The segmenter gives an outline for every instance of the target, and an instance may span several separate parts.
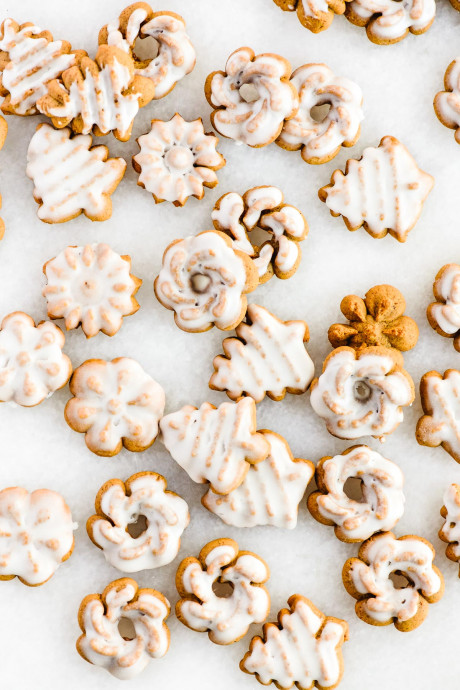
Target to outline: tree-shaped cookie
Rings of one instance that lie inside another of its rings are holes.
[[[121,158],[108,158],[109,151],[106,146],[91,147],[92,139],[90,135],[82,135],[72,136],[69,127],[58,131],[48,124],[40,124],[32,138],[28,147],[26,175],[34,181],[34,198],[39,203],[38,216],[42,221],[49,223],[59,223],[68,221],[83,213],[93,221],[102,221],[108,219],[112,212],[112,204],[110,196],[116,189],[126,170],[126,162]]]
[[[441,446],[460,464],[460,371],[453,369],[449,369],[442,375],[436,371],[430,371],[423,375],[420,384],[420,393],[423,410],[425,414],[418,421],[416,431],[416,438],[419,444],[431,447]]]
[[[305,348],[305,344],[309,338],[308,325],[303,321],[282,321],[260,305],[250,304],[247,311],[246,322],[242,322],[236,329],[237,338],[228,338],[223,341],[224,354],[214,358],[214,372],[209,382],[210,388],[221,391],[226,391],[231,400],[237,400],[244,395],[251,396],[256,402],[260,402],[266,394],[273,400],[282,400],[287,392],[298,394],[304,393],[313,379],[314,365]]]
[[[294,594],[288,600],[289,609],[282,609],[278,614],[278,623],[266,623],[263,627],[263,637],[257,636],[251,640],[249,650],[240,662],[241,670],[249,674],[254,674],[261,684],[268,685],[273,682],[280,690],[291,688],[295,684],[299,690],[334,688],[340,683],[343,673],[342,645],[348,638],[348,626],[345,621],[331,617],[327,617],[313,605],[311,601],[299,594]]]

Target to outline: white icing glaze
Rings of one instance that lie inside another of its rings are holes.
[[[379,438],[392,432],[403,421],[403,412],[401,407],[412,404],[414,394],[408,378],[402,370],[394,371],[394,362],[390,355],[371,353],[364,351],[363,355],[348,348],[339,348],[329,355],[325,369],[319,378],[311,393],[311,403],[315,412],[324,419],[329,433],[344,439],[354,439],[369,435]],[[363,385],[368,398],[363,400],[359,398]]]
[[[219,182],[215,171],[225,165],[225,160],[216,150],[218,139],[214,135],[206,134],[201,119],[187,122],[177,112],[170,121],[152,120],[151,131],[138,138],[140,151],[133,159],[141,168],[139,182],[160,201],[179,202],[182,206],[191,195],[201,200],[204,193],[204,186],[213,187]]]
[[[25,583],[33,586],[42,584],[51,578],[61,563],[69,557],[74,545],[73,531],[79,526],[73,522],[70,510],[61,495],[51,490],[42,489],[29,493],[25,488],[13,487],[0,491],[0,577],[7,578],[17,576]]]
[[[231,399],[236,400],[244,394],[252,397],[256,402],[260,402],[266,393],[279,399],[287,390],[292,393],[304,393],[313,379],[314,365],[303,343],[308,332],[304,321],[281,321],[264,308],[255,304],[250,304],[247,313],[251,326],[243,322],[236,328],[237,338],[226,339],[223,344],[225,355],[214,358],[215,371],[209,382],[210,387],[219,390],[226,390]]]
[[[170,491],[166,491],[166,480],[160,475],[153,472],[135,474],[124,484],[117,480],[107,483],[98,494],[99,509],[106,517],[97,516],[91,523],[91,538],[102,550],[107,561],[116,568],[122,571],[131,573],[146,569],[158,568],[171,562],[179,551],[181,535],[189,523],[189,513],[187,503],[178,495]],[[136,538],[132,537],[126,528],[137,521],[140,516],[145,516],[147,524],[145,531]]]
[[[104,455],[118,453],[122,444],[129,449],[144,450],[152,444],[158,434],[159,422],[164,410],[165,395],[161,386],[143,370],[139,363],[127,357],[122,357],[111,361],[99,360],[88,360],[75,370],[71,383],[71,392],[75,396],[68,401],[65,412],[67,422],[75,430],[86,434],[85,439],[87,446],[95,453]]]
[[[2,36],[0,40],[0,50],[7,52],[9,61],[3,70],[1,78],[3,87],[9,92],[12,106],[17,114],[24,115],[31,115],[37,112],[36,101],[47,93],[47,83],[61,74],[65,70],[74,64],[75,58],[73,54],[63,53],[63,41],[51,41],[44,37],[37,37],[43,30],[35,25],[25,25],[21,28],[11,19],[6,19],[2,25]]]
[[[219,109],[213,113],[213,124],[219,133],[238,142],[257,147],[266,145],[275,139],[279,133],[284,120],[292,116],[298,109],[298,96],[286,80],[290,75],[290,66],[284,58],[274,54],[266,54],[255,56],[250,48],[241,48],[233,53],[227,61],[224,74],[216,72],[211,79],[209,100],[212,106]],[[258,90],[258,99],[247,103],[241,95],[239,90],[243,84],[251,84]]]
[[[203,505],[226,523],[238,527],[253,527],[259,525],[272,525],[279,528],[294,529],[297,523],[298,506],[313,475],[314,468],[311,462],[293,458],[287,442],[277,434],[269,431],[262,431],[270,446],[270,453],[266,459],[250,467],[242,484],[224,497],[209,489],[202,499]]]
[[[421,33],[429,27],[436,15],[436,5],[435,0],[406,0],[402,2],[395,0],[353,0],[350,4],[351,12],[367,24],[369,33],[380,41],[396,42],[404,37],[409,29],[414,33]]]
[[[270,598],[266,589],[260,585],[268,579],[269,571],[264,561],[254,554],[237,550],[237,543],[218,544],[207,553],[204,568],[197,559],[190,559],[190,563],[180,574],[179,585],[182,591],[195,597],[198,601],[191,599],[181,599],[178,604],[178,616],[187,626],[199,632],[208,631],[211,641],[218,644],[230,644],[243,637],[251,624],[263,622],[268,614],[270,605]],[[216,581],[233,583],[233,591],[229,597],[218,597],[211,588]]]
[[[449,66],[445,78],[445,86],[446,90],[439,92],[436,96],[434,101],[435,109],[441,122],[448,127],[456,130],[455,135],[456,142],[460,143],[460,57],[457,57]]]
[[[363,119],[361,89],[349,79],[336,76],[325,64],[307,64],[297,69],[292,75],[291,80],[299,94],[300,106],[296,115],[284,123],[278,142],[290,148],[302,148],[302,156],[307,162],[313,159],[323,159],[330,160],[338,151],[340,146],[353,143],[358,135],[360,123]],[[320,123],[311,116],[312,107],[329,103],[331,109]]]
[[[116,20],[107,24],[107,45],[113,45],[121,49],[126,53],[130,53],[138,36],[139,38],[141,27],[147,17],[147,13],[145,9],[141,7],[137,7],[130,15],[125,32],[121,31],[119,20]]]
[[[100,330],[109,335],[113,335],[120,329],[124,316],[132,314],[137,308],[137,302],[132,299],[140,283],[139,279],[134,280],[130,273],[130,262],[124,259],[107,245],[102,243],[76,247],[68,247],[54,258],[46,263],[44,269],[48,284],[43,289],[43,295],[47,301],[48,315],[53,318],[64,318],[67,330],[76,329],[81,322],[84,333],[89,337],[96,335]]]
[[[112,209],[109,196],[116,187],[123,176],[126,168],[126,162],[121,158],[111,158],[107,160],[107,150],[104,145],[91,148],[92,138],[88,135],[78,135],[71,138],[71,130],[67,128],[58,130],[44,123],[34,134],[28,146],[26,175],[34,181],[34,196],[40,203],[38,214],[39,218],[47,222],[62,222],[74,217],[83,211],[87,215],[93,218],[102,219],[107,211]]]
[[[443,500],[446,511],[445,522],[440,531],[440,536],[451,545],[451,554],[458,560],[460,560],[460,485],[453,483],[447,489],[444,494]]]
[[[333,173],[331,185],[324,188],[326,196],[325,203],[334,214],[343,216],[353,230],[365,223],[369,233],[375,237],[389,229],[393,231],[399,241],[404,241],[420,215],[425,200],[434,185],[433,178],[419,169],[415,161],[406,148],[398,141],[392,137],[384,137],[378,147],[369,147],[364,150],[361,160],[348,159],[345,176],[339,169]]]
[[[219,328],[226,329],[233,327],[242,319],[245,306],[246,267],[243,261],[219,234],[213,231],[207,231],[195,236],[190,236],[172,243],[165,251],[161,270],[155,282],[155,291],[158,299],[166,307],[174,310],[176,324],[185,330],[193,332],[206,330],[214,324]],[[207,277],[210,282],[203,292],[196,291],[193,286],[192,278],[198,275]]]
[[[417,428],[417,433],[421,425],[420,435],[427,444],[433,447],[444,444],[447,450],[456,460],[460,461],[460,371],[453,369],[446,371],[442,379],[435,371],[424,375],[422,379],[423,395],[426,399],[423,403],[423,407],[430,412],[419,420]]]
[[[430,307],[431,316],[443,332],[450,335],[455,334],[460,330],[460,266],[456,264],[451,264],[444,267],[440,276],[435,283],[434,289],[437,297],[442,299],[442,302],[433,303]]]
[[[391,532],[374,536],[365,546],[367,565],[363,560],[353,559],[349,573],[355,590],[361,595],[372,595],[361,602],[365,613],[378,623],[385,623],[394,619],[400,622],[408,621],[417,614],[420,596],[431,597],[440,593],[443,583],[437,572],[433,568],[434,552],[426,542],[415,537],[396,539]],[[396,588],[389,576],[396,570],[408,576],[412,584],[400,589]]]
[[[36,326],[30,316],[22,312],[14,312],[3,319],[0,331],[0,401],[15,403],[27,407],[39,404],[54,392],[64,386],[68,380],[72,371],[70,359],[62,351],[65,340],[62,331],[48,320]]]
[[[209,403],[203,403],[199,409],[189,405],[176,412],[164,416],[160,424],[164,444],[174,459],[189,475],[193,481],[200,483],[209,481],[214,491],[223,494],[228,493],[241,484],[251,464],[259,462],[268,456],[269,444],[263,435],[255,431],[255,404],[253,398],[243,398],[237,403],[224,402],[217,409]]]
[[[319,513],[325,518],[332,521],[338,526],[341,537],[348,540],[363,541],[376,532],[391,530],[404,513],[403,474],[397,465],[366,446],[359,446],[347,453],[337,455],[325,461],[322,465],[322,481],[327,492],[316,496],[316,506]],[[346,480],[353,477],[362,481],[362,501],[357,501],[348,497],[344,491]]]
[[[300,1],[302,6],[303,12],[305,16],[315,18],[320,18],[320,14],[324,13],[329,11],[329,6],[327,0],[297,0]]]
[[[164,621],[168,617],[170,608],[169,603],[161,594],[151,589],[138,589],[135,580],[125,579],[112,582],[105,590],[103,600],[95,595],[91,595],[82,602],[79,617],[83,632],[77,643],[77,649],[88,662],[104,668],[119,679],[131,679],[143,671],[151,659],[164,657],[169,648],[169,631]],[[129,619],[134,627],[135,635],[134,639],[124,639],[117,628],[121,619]]]
[[[253,638],[249,650],[242,662],[242,667],[246,672],[257,675],[258,680],[265,686],[275,681],[277,687],[283,689],[291,688],[294,684],[300,688],[312,688],[317,686],[322,688],[335,687],[340,681],[342,674],[341,647],[348,630],[347,624],[343,621],[326,617],[305,598],[295,594],[289,601],[292,610],[283,609],[280,615],[279,625],[269,624],[264,626],[264,641],[259,637]]]

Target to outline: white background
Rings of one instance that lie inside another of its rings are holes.
[[[443,264],[459,260],[460,150],[451,133],[436,120],[431,100],[441,87],[445,68],[457,54],[460,16],[446,0],[439,1],[437,18],[428,33],[389,47],[371,45],[364,31],[338,16],[329,30],[315,36],[301,26],[294,14],[284,13],[270,0],[165,0],[153,7],[182,13],[198,53],[196,69],[165,98],[144,108],[136,119],[132,139],[123,145],[111,136],[99,140],[128,161],[127,173],[113,197],[113,218],[94,225],[84,216],[62,225],[48,226],[37,219],[31,181],[25,175],[27,145],[41,117],[8,117],[9,135],[0,157],[0,183],[6,232],[0,247],[0,316],[22,309],[39,321],[46,316],[41,265],[68,245],[105,241],[120,253],[132,255],[133,271],[145,281],[139,293],[140,311],[126,320],[115,338],[99,335],[87,342],[80,329],[66,335],[66,349],[75,367],[90,357],[132,356],[165,387],[168,413],[187,403],[222,402],[227,396],[208,390],[213,356],[221,352],[221,331],[187,335],[174,326],[172,315],[156,301],[151,287],[164,249],[173,239],[209,229],[212,206],[221,194],[263,184],[280,185],[288,202],[300,208],[311,225],[299,271],[290,281],[273,280],[249,296],[281,317],[306,319],[312,332],[309,350],[318,372],[329,350],[327,327],[340,318],[339,302],[346,293],[364,294],[372,285],[386,282],[401,288],[407,300],[407,313],[417,319],[421,331],[419,345],[406,356],[406,366],[417,385],[423,372],[457,366],[460,358],[449,341],[433,333],[425,318],[435,274]],[[66,425],[62,412],[69,395],[67,387],[34,409],[0,407],[0,486],[24,485],[29,490],[44,487],[62,492],[79,524],[74,554],[42,588],[27,588],[17,580],[0,583],[0,687],[7,689],[114,688],[121,682],[79,658],[74,645],[79,632],[76,616],[81,598],[121,576],[89,541],[84,527],[97,491],[104,481],[149,469],[165,474],[170,486],[188,501],[192,516],[177,560],[167,567],[138,574],[139,585],[156,587],[175,605],[174,574],[180,558],[197,553],[207,541],[222,536],[234,537],[243,549],[253,550],[268,561],[272,574],[268,584],[272,598],[271,620],[294,591],[305,595],[327,614],[347,619],[351,638],[344,646],[345,673],[341,688],[375,690],[387,688],[457,688],[460,669],[460,585],[457,566],[446,559],[438,534],[443,491],[451,481],[460,481],[460,467],[441,449],[418,447],[413,434],[421,409],[418,395],[404,422],[385,444],[383,453],[399,464],[405,473],[406,512],[395,530],[398,535],[416,533],[431,540],[437,551],[436,562],[446,577],[446,593],[419,629],[408,634],[364,624],[354,615],[354,602],[341,585],[343,561],[357,552],[357,546],[340,543],[329,528],[314,522],[302,501],[297,529],[289,533],[272,528],[232,529],[201,507],[202,486],[194,485],[158,442],[143,454],[124,452],[112,459],[100,459],[87,450],[83,438]],[[210,109],[202,93],[206,74],[223,67],[230,52],[247,44],[257,52],[277,52],[290,60],[294,68],[308,62],[325,62],[339,74],[353,78],[363,89],[365,117],[361,139],[351,151],[354,157],[389,133],[399,138],[436,182],[417,225],[403,246],[389,236],[377,241],[361,230],[349,234],[340,218],[332,218],[316,192],[351,153],[347,148],[333,161],[320,167],[306,165],[299,156],[274,146],[253,150],[222,140],[220,148],[228,163],[219,173],[220,184],[200,201],[191,199],[182,210],[168,204],[155,205],[151,196],[139,187],[130,160],[138,148],[134,138],[147,131],[151,117],[168,119],[178,110],[187,120],[202,116],[208,128]],[[229,647],[214,646],[205,635],[188,630],[171,615],[171,649],[163,660],[154,661],[132,683],[136,688],[257,689],[256,679],[241,673],[237,667],[251,636]],[[99,28],[123,10],[123,0],[58,0],[0,0],[0,17],[33,22],[94,56]],[[258,427],[271,428],[287,437],[295,456],[316,460],[351,446],[330,436],[312,410],[307,396],[287,396],[283,403],[266,400],[258,405]],[[364,439],[379,451],[379,441]]]

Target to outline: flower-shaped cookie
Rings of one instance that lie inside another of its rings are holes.
[[[3,318],[0,329],[0,401],[16,403],[26,407],[34,406],[42,402],[54,392],[64,386],[70,378],[72,371],[71,361],[62,351],[65,341],[64,332],[50,321],[41,322],[36,327],[32,318],[23,312],[14,312]]]
[[[100,488],[95,501],[96,515],[91,516],[87,522],[87,532],[93,543],[102,550],[107,561],[115,567],[124,572],[135,572],[146,569],[156,568],[169,563],[176,557],[180,546],[180,537],[190,521],[187,503],[179,496],[173,492],[166,490],[167,483],[164,477],[154,472],[145,471],[133,475],[124,482],[118,479],[111,479]],[[140,519],[145,520],[145,529],[139,534],[131,534],[130,529],[142,524]]]
[[[367,36],[373,43],[386,45],[398,42],[405,38],[409,32],[415,35],[421,34],[428,30],[434,20],[436,12],[436,0],[406,0],[402,3],[397,0],[353,0],[346,2],[345,16],[352,23],[358,26],[366,27]]]
[[[334,457],[328,456],[321,459],[316,467],[316,480],[319,490],[308,496],[308,507],[313,517],[321,523],[335,527],[335,535],[343,542],[362,542],[376,532],[391,530],[400,519],[404,511],[403,474],[397,465],[366,446],[355,446]],[[360,480],[362,494],[360,501],[346,495],[345,484],[350,479]]]
[[[135,296],[143,281],[130,273],[131,261],[130,256],[120,256],[107,245],[102,243],[77,247],[73,246],[68,247],[44,265],[43,271],[47,279],[47,284],[42,290],[47,302],[48,316],[53,319],[65,318],[66,330],[76,329],[80,324],[87,338],[93,337],[101,331],[110,336],[115,335],[121,327],[124,316],[132,315],[140,308]]]
[[[51,490],[42,489],[29,493],[25,488],[13,487],[0,491],[0,580],[9,580],[16,577],[26,585],[35,586],[43,584],[51,578],[62,562],[66,561],[71,556],[74,546],[73,530],[78,527],[72,520],[71,512],[61,495]]]
[[[162,268],[155,281],[154,287],[157,298],[163,306],[175,312],[174,316],[176,324],[182,329],[189,332],[200,332],[208,330],[214,325],[223,330],[232,330],[243,320],[247,307],[246,293],[253,291],[258,285],[258,275],[256,266],[247,254],[233,247],[231,239],[223,233],[215,231],[206,231],[197,235],[176,240],[167,247],[163,256]]]
[[[433,291],[436,302],[429,304],[427,311],[427,317],[431,326],[436,332],[445,337],[452,338],[455,349],[460,353],[460,265],[453,263],[443,266],[437,274],[433,286]]]
[[[440,512],[445,521],[439,532],[439,538],[443,541],[448,544],[446,548],[446,557],[455,562],[460,562],[460,485],[452,483],[445,492],[443,499],[444,503]]]
[[[67,402],[65,409],[65,418],[70,427],[80,433],[85,433],[85,441],[88,448],[98,456],[112,456],[120,452],[123,446],[131,451],[143,451],[154,442],[159,430],[159,421],[163,414],[165,403],[165,395],[161,386],[143,370],[139,363],[130,358],[123,357],[108,361],[97,359],[89,359],[75,370],[70,383],[70,391],[74,397]]]
[[[213,126],[221,135],[253,147],[262,147],[274,141],[281,131],[284,121],[294,116],[299,106],[298,94],[294,86],[289,80],[291,73],[291,64],[284,58],[275,54],[266,54],[256,55],[249,47],[242,47],[231,54],[226,63],[225,71],[215,71],[207,77],[205,85],[205,94],[209,103],[214,109],[210,116]]]
[[[314,33],[318,33],[328,28],[332,22],[335,14],[343,14],[346,6],[346,0],[273,0],[283,11],[296,11],[298,18],[302,25]]]
[[[186,121],[177,112],[168,122],[152,119],[150,131],[137,139],[141,151],[133,157],[133,167],[139,175],[138,184],[151,193],[156,203],[167,201],[171,202],[176,206],[183,206],[191,195],[200,200],[204,195],[204,187],[213,188],[218,184],[216,171],[224,166],[226,161],[216,149],[218,138],[210,133],[205,133],[201,118],[193,121]]]
[[[436,371],[430,371],[423,375],[420,384],[420,392],[422,407],[425,414],[418,421],[416,429],[416,438],[419,444],[431,447],[441,446],[460,464],[460,371],[455,369],[449,369],[442,375]]]
[[[366,623],[377,626],[393,624],[399,631],[408,632],[419,626],[427,616],[429,604],[440,600],[444,592],[444,582],[442,574],[433,563],[435,552],[429,541],[417,536],[409,535],[398,538],[391,532],[383,532],[372,536],[361,545],[358,556],[347,560],[343,569],[343,581],[346,589],[357,601],[355,607],[357,616]],[[391,575],[403,576],[408,582],[402,587],[396,587]]]
[[[267,564],[256,554],[246,551],[240,551],[237,543],[233,539],[222,538],[210,542],[202,548],[198,559],[191,557],[185,558],[179,566],[176,576],[176,585],[181,598],[176,605],[176,615],[182,623],[193,630],[200,632],[208,632],[209,639],[216,644],[232,644],[243,637],[252,623],[261,623],[266,619],[270,606],[270,596],[263,584],[268,580],[270,574]],[[218,585],[228,588],[228,597],[223,590],[219,596]]]
[[[130,578],[123,578],[110,583],[101,594],[91,594],[85,597],[81,603],[78,614],[78,622],[83,634],[78,639],[76,644],[78,653],[90,663],[104,668],[119,679],[131,679],[140,673],[152,659],[163,657],[168,650],[170,639],[169,630],[165,622],[170,612],[170,605],[167,599],[159,592],[153,589],[139,589],[136,581]],[[118,627],[125,624],[129,636],[124,636]]]
[[[437,116],[441,123],[450,129],[455,129],[455,140],[460,144],[460,57],[458,57],[449,64],[444,77],[444,84],[445,90],[437,93],[434,100],[434,108]],[[460,9],[460,2],[457,8]]]
[[[323,365],[323,373],[311,384],[311,404],[316,413],[324,419],[328,431],[333,435],[343,439],[355,439],[368,435],[382,440],[384,436],[393,432],[403,419],[402,407],[412,404],[414,397],[414,387],[412,379],[404,369],[402,355],[396,350],[379,347],[369,347],[356,351],[348,347],[339,347],[327,356]]]
[[[329,328],[328,337],[331,344],[334,348],[345,345],[358,349],[369,346],[381,346],[396,349],[402,351],[407,351],[413,348],[418,340],[419,330],[415,321],[411,318],[404,315],[406,303],[404,298],[400,291],[389,285],[377,285],[370,289],[363,299],[355,295],[346,295],[340,304],[340,308],[344,316],[349,320],[349,324],[334,324]]]

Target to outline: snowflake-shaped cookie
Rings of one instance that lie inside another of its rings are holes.
[[[433,286],[433,290],[434,296],[437,301],[429,305],[427,311],[427,317],[430,324],[435,331],[445,337],[452,338],[455,349],[460,353],[460,265],[453,263],[443,266],[437,274]]]
[[[420,393],[423,410],[425,414],[418,421],[416,431],[416,440],[422,445],[433,447],[442,446],[456,461],[460,463],[460,371],[453,369],[449,369],[442,375],[436,371],[430,371],[423,375],[420,384]]]

